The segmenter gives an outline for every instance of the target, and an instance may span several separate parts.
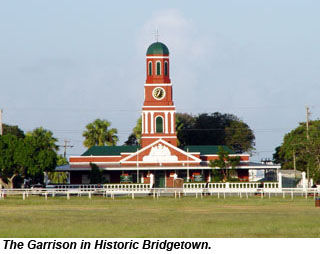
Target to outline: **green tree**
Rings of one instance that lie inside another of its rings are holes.
[[[185,113],[176,113],[176,127],[178,146],[183,147],[189,145],[228,145],[238,153],[249,152],[254,149],[255,142],[255,137],[253,132],[248,125],[232,114],[223,114],[216,112],[211,114],[203,113],[195,116]],[[140,142],[141,136],[141,118],[139,118],[133,132],[130,135],[128,139],[125,143],[127,145],[135,145]]]
[[[50,181],[50,183],[61,184],[66,184],[68,179],[68,175],[67,172],[48,172],[48,177]],[[62,155],[58,155],[57,160],[57,166],[62,166],[68,164],[68,160],[63,156]]]
[[[36,129],[31,132],[28,132],[24,140],[25,144],[25,149],[26,153],[31,158],[26,166],[26,177],[32,178],[33,182],[37,183],[38,182],[43,182],[43,172],[49,172],[53,171],[56,167],[58,158],[57,155],[58,146],[56,145],[57,139],[53,135],[51,131],[43,129],[42,127]]]
[[[133,129],[132,133],[129,135],[128,139],[125,143],[125,145],[129,145],[134,146],[139,145],[141,143],[142,125],[142,119],[143,118],[139,117],[136,123],[136,125]]]
[[[19,138],[23,138],[25,137],[24,133],[19,127],[15,125],[11,125],[3,124],[3,135],[10,134],[11,134]]]
[[[38,149],[52,149],[52,150],[57,152],[58,150],[58,145],[56,144],[58,140],[54,137],[53,138],[53,133],[49,130],[44,129],[43,127],[39,127],[30,132],[27,132],[26,136],[29,137],[33,137],[37,143],[38,147],[39,145]]]
[[[106,120],[96,119],[94,122],[90,123],[86,126],[86,130],[82,134],[85,138],[84,143],[83,141],[84,146],[89,148],[93,146],[102,146],[106,145],[109,146],[113,146],[117,144],[118,138],[117,133],[117,129],[113,128],[110,129],[111,124],[110,122]]]
[[[223,147],[219,146],[218,155],[219,158],[216,160],[210,160],[209,165],[212,169],[213,175],[215,180],[221,181],[225,182],[230,179],[231,174],[235,171],[235,167],[240,164],[240,157],[238,156],[230,156],[228,152],[229,151],[224,150]]]
[[[0,136],[0,188],[4,187],[7,188],[13,188],[13,181],[15,177],[24,173],[23,166],[19,163],[20,161],[18,157],[21,157],[21,151],[23,140],[18,138],[11,134],[8,134]]]
[[[190,135],[192,135],[190,131],[194,128],[195,121],[195,117],[189,114],[185,113],[176,113],[176,127],[178,146],[182,146],[181,147],[188,145],[188,140],[190,140]]]
[[[255,141],[255,137],[253,132],[249,127],[247,124],[240,120],[235,120],[230,123],[230,125],[225,127],[225,136],[226,134],[225,141],[226,145],[233,149],[236,152],[241,153],[245,151],[247,152],[253,150],[253,148],[255,144],[254,139]]]
[[[34,180],[41,182],[43,178],[43,171],[52,171],[56,166],[57,156],[56,151],[59,147],[54,143],[58,140],[52,136],[52,132],[46,130],[42,128],[38,128],[33,131],[28,133],[24,138],[18,138],[16,135],[8,134],[0,136],[0,185],[4,186],[7,188],[13,188],[13,181],[17,176],[24,177],[30,177]]]
[[[129,146],[138,146],[139,144],[139,143],[136,137],[133,133],[131,133],[127,140],[127,141],[124,142],[124,145]]]
[[[309,177],[313,178],[316,182],[320,182],[320,120],[315,120],[309,122],[309,139],[307,136],[306,123],[304,122],[299,124],[299,126],[294,129],[290,132],[285,135],[281,146],[276,148],[276,151],[273,156],[275,160],[281,164],[282,168],[287,169],[293,169],[295,168],[300,171],[304,171],[309,173]]]
[[[95,164],[94,163],[90,163],[91,170],[90,173],[90,184],[96,184],[103,183],[103,177],[102,172],[99,167]]]

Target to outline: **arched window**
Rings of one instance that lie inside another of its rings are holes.
[[[165,61],[164,66],[164,75],[167,76],[168,76],[168,63],[169,62]]]
[[[163,118],[160,116],[159,115],[156,119],[156,133],[163,133]]]
[[[161,75],[161,63],[162,62],[158,61],[156,63],[156,73],[157,75]]]
[[[149,61],[148,66],[148,75],[151,76],[152,74],[152,63],[153,62]]]

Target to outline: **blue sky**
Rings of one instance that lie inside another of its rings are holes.
[[[143,87],[145,80],[145,53],[147,46],[153,42],[155,29],[159,28],[160,40],[168,46],[171,54],[171,79],[174,86],[174,99],[178,112],[194,113],[211,112],[233,113],[249,124],[256,134],[256,147],[255,160],[272,156],[275,147],[281,144],[283,135],[305,120],[305,105],[311,106],[311,119],[318,119],[320,111],[319,95],[320,91],[320,34],[319,1],[302,0],[262,1],[257,0],[213,1],[140,1],[72,0],[60,1],[38,0],[0,1],[0,108],[4,109],[3,119],[5,123],[19,125],[25,132],[41,126],[53,131],[60,144],[67,138],[75,148],[67,150],[69,155],[77,155],[84,152],[82,133],[86,124],[97,118],[109,119],[114,127],[119,129],[120,145],[126,140],[139,116],[143,99]]]

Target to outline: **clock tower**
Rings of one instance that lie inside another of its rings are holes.
[[[155,42],[149,46],[146,55],[146,82],[144,86],[144,102],[142,110],[142,127],[141,146],[144,147],[160,139],[164,140],[177,147],[177,140],[175,126],[175,108],[172,96],[172,85],[170,80],[169,61],[169,51],[166,45],[160,42]]]

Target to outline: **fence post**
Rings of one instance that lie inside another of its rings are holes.
[[[25,193],[24,191],[22,196],[23,200],[25,200]]]
[[[67,192],[67,198],[69,201],[70,197],[69,192]]]
[[[89,199],[91,199],[91,191],[89,191],[88,194]]]
[[[134,192],[132,190],[132,199],[136,198],[134,196]]]
[[[291,190],[291,198],[293,201],[293,190]]]
[[[45,200],[47,200],[47,193],[45,193]]]

